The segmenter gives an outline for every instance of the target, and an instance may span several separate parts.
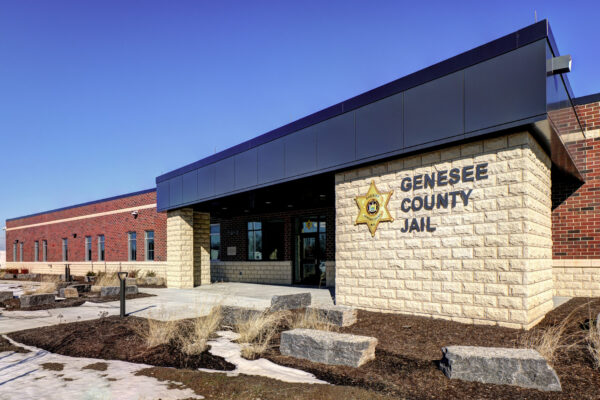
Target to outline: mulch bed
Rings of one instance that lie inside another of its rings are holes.
[[[283,356],[279,352],[277,341],[266,357],[279,364],[311,372],[318,378],[335,384],[357,386],[394,397],[416,399],[600,399],[600,371],[594,369],[590,358],[583,346],[560,353],[554,365],[564,391],[557,393],[544,392],[503,385],[485,384],[448,379],[436,366],[442,355],[441,348],[450,345],[465,345],[499,347],[517,347],[523,331],[505,328],[468,325],[449,321],[409,316],[359,311],[357,324],[341,330],[342,332],[376,337],[379,341],[376,352],[376,359],[358,368],[325,365]],[[551,312],[533,330],[539,330],[560,322],[573,311],[572,322],[565,333],[581,340],[585,335],[586,319],[593,318],[600,312],[600,299],[577,298],[572,300]]]
[[[0,336],[0,353],[3,352],[8,352],[25,353],[29,353],[29,350],[27,350],[21,347],[12,345],[9,341],[4,338]]]
[[[149,349],[137,332],[147,326],[144,318],[131,317],[121,318],[115,316],[92,320],[32,329],[12,333],[7,336],[20,343],[41,348],[51,352],[68,356],[93,358],[109,360],[119,360],[156,366],[194,369],[201,368],[229,371],[236,367],[232,364],[227,362],[221,357],[212,355],[206,351],[198,356],[189,356],[181,352],[179,348],[172,344],[160,345]]]
[[[153,367],[140,370],[135,375],[148,376],[166,382],[177,388],[189,388],[199,395],[208,400],[330,400],[390,400],[388,396],[357,387],[316,384],[289,383],[278,380],[257,376],[240,375],[231,377],[224,374],[187,370],[181,370],[170,368]]]
[[[19,299],[10,299],[0,303],[0,307],[4,307],[7,311],[13,311],[17,310],[24,311],[34,311],[81,306],[83,304],[87,301],[95,303],[101,303],[121,300],[119,296],[108,296],[100,297],[98,294],[90,292],[80,293],[80,297],[76,298],[69,298],[49,304],[33,306],[31,307],[21,308]],[[126,295],[126,300],[155,296],[155,295],[144,293],[134,294]]]

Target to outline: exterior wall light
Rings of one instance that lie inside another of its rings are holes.
[[[137,211],[132,211],[131,215],[135,218],[133,219],[137,219],[138,215],[138,211],[136,210]]]
[[[546,60],[547,75],[553,75],[571,72],[572,63],[572,59],[571,55],[564,55],[566,56],[554,57]]]

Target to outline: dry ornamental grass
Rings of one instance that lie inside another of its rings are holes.
[[[338,327],[330,322],[319,314],[316,310],[312,309],[314,310],[304,312],[306,313],[297,314],[293,317],[290,323],[289,329],[312,329],[326,331],[328,332],[333,331],[337,331]]]
[[[138,325],[136,329],[136,333],[145,340],[146,345],[150,348],[158,346],[158,345],[167,344],[174,338],[178,327],[178,322],[169,320],[163,321],[150,318],[146,320],[147,324],[145,325]]]
[[[107,273],[99,272],[94,282],[94,285],[101,286],[119,286],[120,282],[118,277],[116,273]]]
[[[179,336],[175,339],[180,343],[182,352],[189,355],[197,355],[203,353],[207,348],[207,342],[216,332],[220,325],[222,320],[222,310],[220,306],[215,306],[210,311],[208,315],[204,317],[200,317],[195,319],[189,324],[182,326],[183,329],[178,329]]]
[[[235,323],[235,331],[240,335],[237,340],[242,346],[242,356],[249,359],[255,359],[267,350],[273,338],[277,334],[279,327],[283,324],[288,325],[291,318],[290,313],[281,311],[273,313],[264,312],[253,316],[243,321]]]

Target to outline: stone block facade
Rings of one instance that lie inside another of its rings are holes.
[[[237,282],[256,283],[271,284],[292,285],[292,266],[291,261],[211,261],[211,274],[213,282]]]
[[[551,175],[549,157],[529,133],[523,132],[483,140],[350,170],[336,175],[336,304],[352,306],[372,311],[401,313],[449,319],[467,323],[490,324],[527,329],[536,324],[552,307]],[[394,191],[388,206],[394,222],[381,222],[373,238],[365,225],[354,225],[359,209],[354,197],[365,195],[372,180],[381,192]],[[480,164],[485,166],[486,178],[433,187],[420,185],[420,189],[402,190],[402,179],[442,173]],[[461,190],[469,194],[466,202],[463,194],[457,195],[456,206],[422,208],[418,211],[406,208],[406,200]],[[432,231],[424,229],[403,232],[406,221],[429,217]]]
[[[577,297],[600,297],[600,259],[555,259],[553,262],[554,296]]]
[[[68,262],[71,275],[80,276],[84,276],[89,272],[102,273],[113,273],[121,271],[138,271],[139,276],[144,276],[149,272],[153,272],[157,277],[166,278],[167,268],[167,261],[148,261],[146,262]],[[60,275],[65,273],[65,263],[23,262],[11,263],[10,268],[15,268],[20,270],[25,269],[34,274],[39,274]]]
[[[195,211],[193,220],[194,236],[194,285],[196,286],[210,284],[211,282],[210,255],[210,215],[206,213],[202,213]]]
[[[210,284],[210,239],[209,232],[210,218],[209,214],[196,212],[189,207],[167,212],[167,277],[167,286],[171,288],[191,288],[199,285]]]

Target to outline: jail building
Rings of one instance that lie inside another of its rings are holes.
[[[572,58],[560,54],[548,22],[544,20],[444,61],[334,105],[221,152],[156,177],[156,188],[6,221],[7,267],[28,269],[33,272],[61,273],[67,262],[76,273],[122,269],[150,270],[166,278],[169,288],[190,288],[222,281],[333,287],[336,303],[373,311],[400,313],[527,329],[537,324],[552,307],[554,296],[600,296],[600,217],[596,211],[599,201],[600,94],[575,98],[568,81]],[[171,146],[180,145],[173,136]]]

